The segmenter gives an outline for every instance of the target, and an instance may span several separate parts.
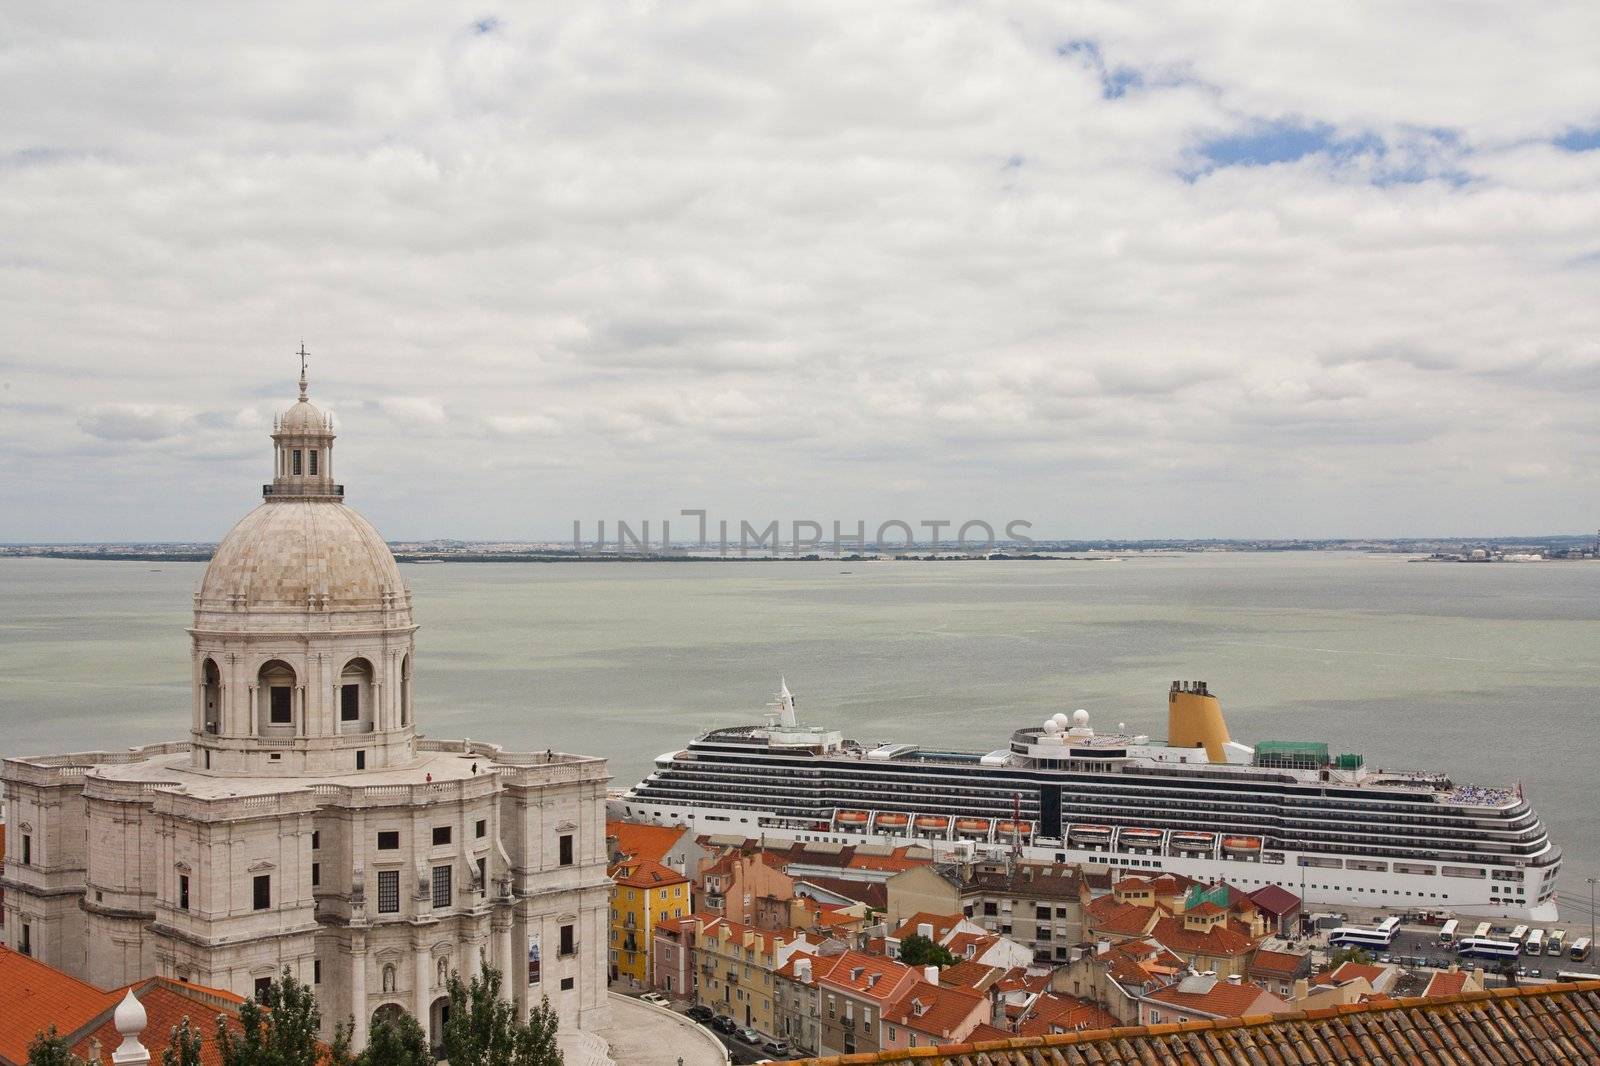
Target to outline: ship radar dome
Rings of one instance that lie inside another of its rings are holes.
[[[1084,709],[1080,708],[1074,712],[1071,719],[1074,726],[1081,729],[1087,726],[1089,721],[1089,713]]]
[[[1043,732],[1050,735],[1055,735],[1061,733],[1061,724],[1053,717],[1044,721],[1043,726]]]
[[[1059,728],[1066,729],[1070,723],[1069,719],[1064,713],[1058,712],[1053,716],[1052,720],[1055,721]]]

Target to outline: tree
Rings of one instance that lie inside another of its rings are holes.
[[[386,1014],[378,1018],[372,1025],[367,1046],[355,1060],[355,1066],[433,1066],[434,1062],[425,1033],[417,1020],[408,1013],[401,1011],[392,1017]]]
[[[531,1012],[527,1023],[518,1023],[514,1005],[500,996],[501,974],[494,967],[485,966],[481,974],[465,985],[454,971],[448,981],[450,1007],[443,1037],[444,1053],[451,1066],[564,1066],[556,1040],[558,1019],[546,1000]]]
[[[1370,953],[1358,947],[1352,946],[1346,946],[1334,950],[1330,958],[1330,962],[1333,967],[1337,967],[1347,962],[1353,962],[1364,965],[1372,963],[1372,957]]]
[[[933,965],[941,967],[953,965],[957,961],[954,956],[948,949],[929,938],[914,933],[903,940],[900,947],[900,961],[909,966],[920,966]]]
[[[177,1026],[171,1028],[168,1046],[162,1051],[161,1066],[201,1066],[201,1056],[202,1038],[200,1031],[192,1027],[188,1017],[184,1016]]]
[[[39,1032],[30,1043],[28,1049],[28,1066],[89,1066],[84,1060],[72,1054],[64,1038],[58,1035],[56,1028],[53,1024],[47,1030]]]
[[[349,1051],[349,1025],[337,1026],[332,1044],[325,1048],[318,1043],[322,1016],[309,987],[297,981],[286,966],[281,975],[268,986],[260,1001],[248,1000],[239,1010],[240,1033],[234,1034],[220,1016],[217,1023],[217,1040],[223,1066],[344,1066],[352,1061]]]

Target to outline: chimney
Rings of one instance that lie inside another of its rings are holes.
[[[1485,988],[1485,973],[1482,967],[1477,967],[1473,969],[1471,976],[1472,981],[1476,984],[1479,989]]]
[[[931,940],[933,936],[933,927],[931,923],[919,923],[916,931],[919,936]]]
[[[1305,978],[1297,978],[1293,985],[1292,1002],[1301,1002],[1308,998],[1309,994],[1309,981]]]
[[[940,982],[939,971],[939,967],[935,965],[928,965],[924,967],[923,974],[924,980],[928,983],[937,986]]]
[[[138,1038],[148,1023],[147,1012],[130,988],[115,1010],[113,1018],[115,1027],[123,1039],[121,1045],[113,1052],[112,1059],[114,1066],[140,1066],[151,1062],[151,1054],[140,1042]]]
[[[811,959],[807,958],[796,959],[795,970],[796,978],[803,983],[809,983],[811,979]]]
[[[1242,984],[1242,977],[1237,974],[1231,974],[1226,979],[1228,984],[1237,985]]]

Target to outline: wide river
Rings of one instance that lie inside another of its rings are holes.
[[[1172,679],[1206,679],[1221,698],[1235,740],[1326,740],[1335,752],[1362,752],[1373,767],[1445,769],[1459,781],[1522,784],[1564,853],[1562,916],[1580,922],[1589,916],[1589,877],[1600,877],[1596,766],[1600,745],[1600,564],[1426,564],[1346,553],[1206,554],[1101,561],[926,563],[436,564],[404,567],[420,627],[415,675],[418,722],[429,735],[490,740],[518,750],[552,748],[607,756],[619,786],[642,777],[655,757],[710,726],[757,721],[784,674],[806,720],[842,726],[852,737],[988,749],[1004,746],[1012,728],[1083,707],[1100,727],[1164,733],[1166,688]],[[0,559],[0,754],[111,748],[184,736],[190,716],[186,625],[201,564]]]

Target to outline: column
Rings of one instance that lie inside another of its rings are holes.
[[[413,1013],[424,1031],[428,1033],[431,1045],[436,1045],[442,1042],[442,1034],[435,1034],[431,1032],[430,1006],[431,1008],[430,985],[432,976],[429,957],[426,948],[420,943],[414,947],[415,955],[416,1005]]]
[[[353,1021],[352,1038],[352,1049],[358,1051],[366,1046],[368,1038],[368,1028],[370,1017],[366,988],[367,958],[364,933],[352,930],[351,951],[351,1008]]]
[[[504,923],[497,929],[496,966],[502,973],[506,989],[513,989],[517,984],[526,985],[526,961],[514,955],[511,923],[508,916]]]

